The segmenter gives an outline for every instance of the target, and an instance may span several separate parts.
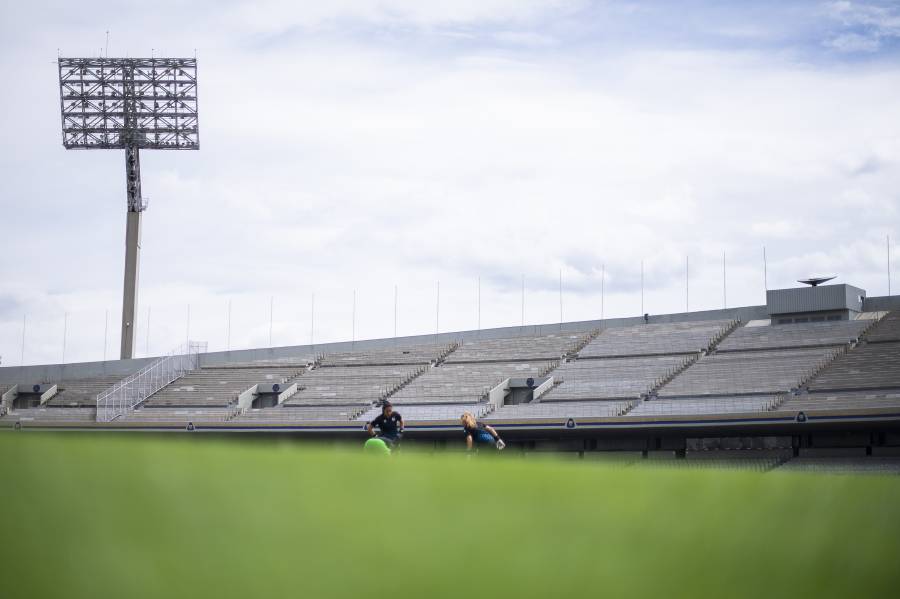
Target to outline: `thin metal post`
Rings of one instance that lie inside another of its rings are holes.
[[[525,322],[525,276],[526,275],[522,274],[521,279],[521,328],[524,328]]]
[[[563,309],[562,286],[562,270],[560,267],[559,272],[559,296],[560,318],[560,330],[562,329],[563,315]]]
[[[601,267],[601,314],[600,316],[601,322],[604,318],[605,290],[605,262]]]
[[[727,281],[726,258],[726,253],[727,252],[723,251],[723,309],[727,309]]]
[[[68,314],[66,311],[64,314],[64,325],[62,345],[62,353],[61,364],[65,363],[66,346],[67,334],[67,326]]]
[[[226,322],[226,350],[230,352],[231,330],[232,299],[229,299],[227,303]]]
[[[20,365],[24,365],[25,338],[26,329],[26,325],[27,313],[23,317],[21,344]]]

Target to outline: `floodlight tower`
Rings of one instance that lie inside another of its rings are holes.
[[[133,357],[141,236],[141,214],[148,207],[141,194],[140,149],[198,150],[199,143],[196,58],[58,58],[63,144],[66,149],[125,149],[127,225],[121,339],[121,359]]]

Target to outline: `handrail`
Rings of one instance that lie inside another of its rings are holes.
[[[97,396],[97,414],[96,418],[98,422],[109,422],[126,414],[153,394],[190,371],[199,368],[199,355],[206,352],[207,346],[206,342],[193,342],[189,341],[164,356],[159,358],[137,372],[125,378]]]

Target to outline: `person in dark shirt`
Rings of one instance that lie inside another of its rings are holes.
[[[402,417],[399,413],[394,411],[390,401],[386,400],[382,404],[382,413],[370,422],[367,427],[368,433],[373,437],[380,437],[391,447],[396,446],[403,431],[403,422]]]
[[[473,415],[469,412],[464,412],[461,419],[466,437],[467,450],[471,451],[475,443],[495,445],[498,450],[502,450],[506,445],[494,428],[483,423],[479,423]]]

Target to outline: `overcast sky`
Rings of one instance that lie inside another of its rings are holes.
[[[395,287],[399,290],[399,335],[476,328],[478,280],[481,276],[481,327],[520,325],[523,273],[526,324],[559,321],[559,277],[565,321],[641,314],[640,264],[644,262],[644,310],[651,313],[684,311],[764,303],[762,247],[767,247],[769,288],[788,286],[808,274],[833,274],[876,295],[887,294],[887,236],[900,240],[900,13],[893,2],[654,2],[601,2],[517,0],[248,1],[132,2],[5,2],[0,10],[0,66],[7,82],[0,104],[4,141],[0,148],[0,354],[4,365],[19,365],[25,314],[25,364],[60,362],[66,321],[66,362],[103,358],[105,319],[109,312],[107,357],[118,356],[125,223],[124,158],[122,151],[65,151],[61,144],[56,56],[97,56],[109,38],[109,56],[199,56],[200,152],[143,152],[143,190],[151,205],[145,215],[136,355],[157,354],[176,346],[188,334],[224,350],[228,302],[232,303],[231,348],[268,346],[271,301],[275,346],[310,342],[311,296],[315,293],[315,342],[393,336]],[[723,252],[727,267],[727,298],[723,297]],[[689,258],[689,299],[685,292],[685,257]]]

